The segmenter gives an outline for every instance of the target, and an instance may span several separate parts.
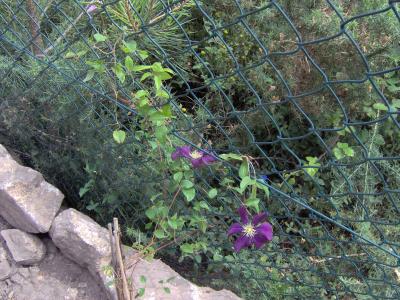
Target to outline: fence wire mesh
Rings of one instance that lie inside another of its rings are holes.
[[[70,205],[89,211],[99,220],[105,222],[117,214],[125,225],[128,236],[135,240],[138,227],[145,235],[146,215],[149,199],[172,176],[158,171],[159,160],[140,129],[141,116],[135,106],[133,91],[143,88],[140,80],[125,80],[125,70],[114,72],[93,62],[103,61],[116,66],[127,66],[111,39],[102,41],[103,36],[115,36],[114,41],[135,40],[140,51],[136,53],[138,61],[157,60],[176,74],[166,85],[172,98],[168,99],[176,115],[169,127],[170,133],[185,143],[220,154],[231,152],[248,156],[255,177],[264,179],[272,195],[259,203],[269,212],[275,237],[267,247],[234,253],[225,232],[236,217],[237,195],[229,194],[210,199],[206,191],[236,173],[236,165],[230,165],[231,173],[220,173],[210,167],[196,171],[196,198],[212,208],[203,214],[209,225],[206,234],[182,235],[176,243],[203,235],[209,250],[193,260],[177,260],[177,246],[173,243],[161,251],[162,257],[189,278],[217,287],[230,289],[247,299],[400,299],[400,176],[399,172],[400,126],[398,117],[400,106],[400,1],[367,0],[363,1],[328,0],[301,1],[231,0],[212,1],[128,0],[81,1],[75,0],[0,0],[0,141],[11,148],[27,162],[41,171],[66,194]],[[117,128],[127,133],[124,144],[116,144],[112,137]],[[191,214],[192,206],[183,204],[175,209],[182,214]]]

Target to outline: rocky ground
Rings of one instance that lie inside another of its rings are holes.
[[[4,238],[0,237],[0,300],[44,300],[48,299],[61,300],[95,300],[103,300],[107,299],[101,288],[95,281],[86,269],[82,268],[67,258],[56,248],[51,240],[44,234],[41,239],[47,249],[43,258],[40,262],[27,265],[23,265],[15,261],[6,244]],[[8,224],[0,216],[0,231],[13,228]]]

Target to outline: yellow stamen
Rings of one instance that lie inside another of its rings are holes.
[[[251,223],[247,224],[243,226],[243,231],[244,235],[245,235],[249,237],[253,237],[256,233],[256,231],[254,227]]]
[[[197,159],[202,157],[204,155],[200,152],[195,150],[196,151],[191,152],[190,154],[193,159]]]

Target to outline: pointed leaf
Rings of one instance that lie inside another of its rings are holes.
[[[125,143],[124,142],[126,137],[126,133],[124,131],[120,130],[115,130],[113,133],[113,137],[115,141],[119,144]]]
[[[182,191],[188,202],[190,202],[195,198],[196,190],[193,188],[189,188],[191,189],[183,189]]]
[[[128,71],[133,71],[133,69],[134,65],[133,60],[130,56],[126,56],[125,61],[125,66]]]
[[[95,37],[96,42],[103,42],[107,40],[107,37],[99,33],[95,33],[97,34],[94,34],[94,39]]]

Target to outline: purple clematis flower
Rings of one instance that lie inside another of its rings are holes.
[[[250,247],[253,243],[258,250],[267,242],[272,240],[273,236],[273,229],[271,224],[267,222],[262,222],[266,219],[267,215],[266,213],[260,213],[254,216],[250,222],[249,215],[247,211],[246,207],[243,206],[238,209],[239,216],[240,214],[241,223],[236,223],[232,224],[227,232],[228,236],[235,234],[240,234],[240,237],[238,237],[234,244],[234,251],[239,252],[243,248]]]
[[[97,6],[93,4],[89,5],[86,7],[86,12],[89,14],[93,13],[96,9],[97,11]]]
[[[217,159],[215,156],[207,154],[206,153],[201,151],[195,150],[192,151],[190,146],[184,146],[182,147],[178,147],[175,149],[177,150],[172,153],[171,157],[174,161],[175,160],[179,158],[185,158],[189,159],[193,167],[193,168],[197,168],[209,165],[217,161]]]

